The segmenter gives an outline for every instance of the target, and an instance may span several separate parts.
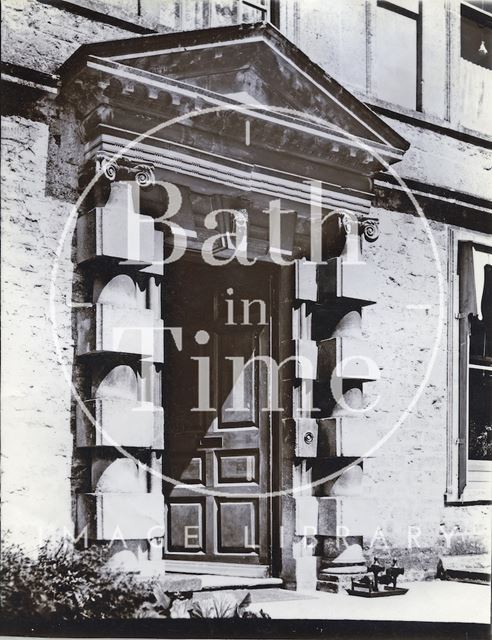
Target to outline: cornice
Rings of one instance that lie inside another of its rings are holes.
[[[348,147],[353,164],[371,165],[382,164],[379,158],[391,164],[402,159],[404,151],[395,147],[358,137],[350,136],[344,131],[334,127],[325,126],[311,119],[302,119],[267,106],[248,105],[218,93],[178,80],[136,68],[117,62],[89,55],[86,68],[117,79],[123,84],[123,91],[128,93],[130,85],[141,84],[147,88],[147,98],[154,108],[160,94],[181,96],[196,103],[203,109],[217,108],[227,112],[235,112],[250,120],[261,121],[279,126],[283,129],[295,131],[311,137],[321,138],[335,148]],[[370,167],[375,171],[376,167]]]
[[[373,135],[387,145],[405,151],[409,145],[407,141],[363,103],[329,75],[271,24],[260,22],[253,24],[243,24],[148,36],[82,45],[60,68],[60,75],[66,79],[84,67],[88,56],[96,56],[114,60],[129,59],[143,55],[148,56],[183,51],[225,47],[225,46],[238,47],[253,42],[260,42],[265,45],[265,52],[273,52],[275,56],[284,60],[294,72],[302,76],[313,85],[313,90],[325,96],[362,125]]]
[[[153,138],[135,142],[138,135],[106,126],[104,131],[86,146],[84,159],[87,163],[102,153],[108,158],[122,156],[129,162],[139,165],[152,165],[155,169],[155,180],[163,179],[161,173],[174,176],[177,182],[191,180],[203,184],[220,185],[238,193],[247,193],[252,192],[301,204],[309,207],[312,199],[311,177],[306,176],[290,174],[266,167],[214,155],[178,144]],[[328,184],[323,184],[320,204],[328,210],[340,209],[367,215],[370,208],[372,193],[347,189]]]
[[[388,213],[397,212],[415,216],[419,215],[412,200],[408,197],[408,190],[413,195],[419,206],[423,215],[430,220],[457,227],[492,234],[492,208],[487,201],[446,189],[442,189],[409,180],[405,182],[405,188],[389,180],[386,176],[375,181],[373,206],[388,211]]]

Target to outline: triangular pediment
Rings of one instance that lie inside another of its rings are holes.
[[[365,105],[315,64],[271,25],[260,23],[255,25],[219,28],[179,33],[154,35],[83,46],[64,66],[66,70],[76,62],[91,56],[106,60],[108,64],[121,65],[136,71],[141,78],[160,78],[179,83],[181,87],[191,86],[202,92],[206,101],[218,96],[226,100],[249,104],[258,109],[262,105],[276,114],[299,121],[308,118],[310,122],[328,130],[341,132],[351,139],[357,139],[376,145],[379,151],[390,150],[395,153],[393,161],[409,146],[404,139]]]

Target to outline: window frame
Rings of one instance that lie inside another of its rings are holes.
[[[416,25],[416,82],[415,109],[397,103],[389,102],[375,93],[373,79],[377,72],[375,68],[375,42],[369,43],[369,41],[375,38],[376,34],[372,38],[368,38],[368,48],[371,48],[367,53],[371,68],[368,74],[368,96],[371,100],[375,100],[380,104],[395,106],[399,110],[409,113],[423,113],[423,65],[422,60],[423,38],[422,34],[423,20],[423,4],[422,0],[418,0],[418,12],[415,12],[398,4],[397,0],[375,0],[367,4],[368,10],[372,14],[368,20],[374,27],[376,19],[376,14],[378,7],[415,21]]]
[[[458,270],[458,249],[460,243],[466,242],[492,249],[492,240],[489,235],[478,232],[450,229],[448,240],[448,280],[449,288],[448,323],[448,429],[447,456],[448,460],[445,499],[447,504],[492,503],[492,483],[481,489],[468,481],[469,470],[485,470],[491,473],[492,481],[492,461],[470,461],[468,457],[468,400],[469,342],[468,337],[460,346],[460,339],[463,334],[468,318],[460,317],[459,290],[460,280]],[[460,447],[464,448],[466,464],[460,463],[460,454],[463,461],[463,451]]]
[[[463,55],[463,21],[464,19],[474,23],[480,28],[481,27],[491,30],[492,28],[492,12],[488,10],[478,7],[468,2],[461,2],[460,7],[460,59],[481,67],[490,71],[492,71],[491,67],[471,59]]]
[[[242,21],[242,14],[245,7],[255,10],[260,12],[262,16],[260,21],[265,22],[270,21],[271,7],[271,3],[272,4],[270,0],[238,0],[238,22],[241,23]]]

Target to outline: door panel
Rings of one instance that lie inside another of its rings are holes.
[[[205,478],[204,474],[205,468],[205,462],[203,452],[192,457],[182,454],[180,455],[176,454],[174,461],[170,460],[168,474],[173,478],[180,477],[182,481],[188,484],[205,484]]]
[[[233,361],[226,359],[230,357],[239,357],[246,353],[244,358],[247,362],[247,354],[254,355],[259,355],[259,337],[256,330],[242,327],[226,331],[216,336],[219,342],[218,349],[218,363],[225,363],[224,369],[217,371],[219,386],[219,397],[220,417],[219,428],[250,427],[258,424],[257,404],[255,390],[258,383],[258,368],[259,364],[255,362],[243,368],[238,375],[235,375]]]
[[[167,327],[183,327],[183,343],[181,352],[169,340],[166,344],[166,372],[164,381],[165,427],[165,473],[175,479],[176,483],[165,483],[166,506],[168,527],[165,558],[200,562],[243,563],[266,565],[270,563],[270,500],[258,495],[269,492],[270,420],[268,405],[268,370],[264,363],[255,360],[243,367],[251,358],[269,356],[270,334],[270,312],[271,268],[263,265],[211,267],[196,263],[181,261],[168,266],[165,281],[165,318]],[[199,368],[209,372],[209,384],[198,390]],[[207,494],[197,493],[194,489],[205,489]]]
[[[202,500],[191,500],[177,502],[169,501],[167,506],[168,512],[168,541],[169,549],[173,551],[183,551],[189,549],[195,553],[204,551],[204,540],[205,502]]]
[[[259,484],[258,451],[252,451],[216,452],[217,462],[217,484],[230,483],[250,483]]]
[[[217,519],[218,524],[217,537],[217,547],[220,553],[256,553],[259,546],[257,521],[258,499],[246,500],[230,500],[217,499],[217,506],[218,510]]]

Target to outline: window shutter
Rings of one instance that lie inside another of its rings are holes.
[[[460,283],[459,287],[460,291],[459,298],[460,314],[468,316],[467,314],[478,315],[479,311],[479,301],[477,300],[474,263],[474,251],[472,243],[468,242],[460,243],[459,252],[459,273]]]
[[[459,387],[459,419],[458,442],[458,496],[461,496],[466,485],[467,454],[468,422],[468,369],[469,347],[469,321],[468,314],[461,316],[460,312],[459,327]]]
[[[466,485],[466,477],[468,450],[468,372],[470,324],[469,315],[477,315],[477,305],[473,261],[473,245],[469,242],[460,243],[458,259],[459,281],[459,378],[458,386],[459,392],[459,409],[458,450],[458,496],[461,496]]]

